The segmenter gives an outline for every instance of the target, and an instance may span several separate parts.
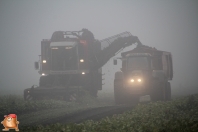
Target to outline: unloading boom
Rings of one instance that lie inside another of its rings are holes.
[[[111,37],[104,39],[100,41],[102,46],[103,46],[103,43],[105,43],[109,45],[99,52],[96,56],[98,61],[94,67],[97,69],[101,68],[102,67],[108,62],[111,57],[115,56],[115,55],[119,50],[124,49],[124,48],[136,43],[139,45],[137,46],[141,46],[142,44],[138,38],[138,37],[131,35],[131,33],[129,32],[123,32],[123,33],[115,35]]]

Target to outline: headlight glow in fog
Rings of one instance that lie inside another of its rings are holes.
[[[142,81],[142,79],[140,78],[136,78],[134,79],[130,79],[130,82],[133,83],[141,83]]]
[[[84,60],[82,59],[80,59],[80,62],[84,62]]]
[[[85,73],[86,72],[82,72],[83,76]]]
[[[134,82],[134,79],[129,80],[132,82]]]
[[[143,80],[139,79],[138,78],[138,82],[141,82]]]
[[[43,60],[43,63],[46,63],[46,60]]]

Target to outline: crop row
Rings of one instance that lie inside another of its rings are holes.
[[[79,106],[77,107],[82,106],[83,108],[86,104],[87,107],[96,107],[99,105],[106,105],[106,104],[91,97],[84,97],[82,98],[80,103],[69,102],[58,100],[48,100],[30,101],[24,101],[22,97],[21,96],[11,95],[0,96],[0,117],[2,117],[7,114],[14,113],[21,115],[22,114],[44,110],[50,109],[65,108],[69,108]]]
[[[163,102],[159,102],[144,104],[139,104],[137,107],[130,111],[125,112],[124,114],[116,115],[110,118],[107,117],[98,122],[91,121],[87,121],[83,123],[79,124],[56,124],[48,126],[42,127],[44,126],[27,127],[21,128],[20,132],[21,131],[27,131],[31,132],[35,131],[42,132],[113,132],[169,132],[198,132],[198,94],[178,99],[174,99],[173,101]]]

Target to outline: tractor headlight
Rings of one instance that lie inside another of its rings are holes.
[[[46,60],[43,60],[43,63],[46,63]]]
[[[84,62],[84,60],[82,59],[80,59],[80,62]]]
[[[129,80],[132,82],[134,82],[134,79]]]
[[[134,79],[130,79],[131,84],[132,83],[137,83],[135,82],[141,83],[142,81],[142,79],[140,78],[136,78]]]
[[[45,73],[42,73],[42,76],[45,76]]]

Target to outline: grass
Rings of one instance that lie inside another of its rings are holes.
[[[195,95],[188,96],[186,97],[178,98],[168,102],[159,102],[144,104],[139,104],[136,108],[132,110],[119,115],[115,115],[111,118],[107,117],[98,122],[95,122],[90,120],[80,124],[57,124],[51,125],[46,127],[40,126],[21,128],[21,131],[26,131],[33,132],[31,131],[46,132],[98,132],[102,131],[109,132],[113,131],[116,132],[169,132],[198,132],[198,94]]]
[[[87,95],[87,96],[81,98],[79,102],[69,102],[58,100],[50,100],[30,101],[26,101],[21,97],[23,96],[11,95],[3,95],[5,96],[0,96],[0,116],[1,122],[4,118],[4,114],[5,115],[12,113],[18,114],[17,115],[20,122],[20,126],[26,126],[32,124],[38,124],[37,122],[41,121],[44,122],[47,120],[59,117],[66,114],[70,114],[79,111],[87,109],[92,108],[110,105],[114,105],[113,104],[112,100],[108,101],[103,101],[103,98],[97,99]],[[31,117],[31,120],[28,118]]]
[[[97,105],[101,106],[102,105],[107,105],[111,103],[109,102],[103,102],[94,98],[89,96],[83,97],[80,101],[76,103],[72,102],[67,102],[63,100],[50,100],[26,101],[20,96],[14,95],[3,95],[5,96],[0,96],[0,116],[5,114],[8,113],[13,113],[22,114],[44,110],[52,109],[63,108],[77,107],[80,105],[78,104],[85,106],[90,106]]]
[[[196,95],[192,95],[184,97],[176,98],[171,101],[165,102],[153,102],[146,104],[140,104],[133,109],[124,113],[125,114],[115,115],[111,118],[107,117],[97,122],[91,120],[78,124],[56,124],[45,126],[38,125],[31,127],[22,127],[22,124],[18,125],[21,132],[35,132],[33,131],[42,132],[102,132],[100,131],[107,132],[112,132],[110,131],[119,132],[179,132],[198,132],[198,94],[194,94]],[[67,112],[70,112],[81,109],[85,109],[88,107],[95,107],[101,105],[107,105],[97,100],[93,100],[88,97],[84,99],[81,105],[74,103],[68,103],[61,101],[54,101],[54,100],[34,102],[27,102],[23,101],[20,97],[12,96],[5,96],[0,98],[0,100],[4,102],[3,106],[10,109],[3,109],[2,104],[0,107],[0,112],[4,111],[5,112],[9,113],[14,110],[15,111],[21,112],[25,109],[27,113],[20,116],[20,119],[23,120],[32,114],[35,116],[35,121],[39,115],[43,115],[47,110],[48,115],[53,115],[53,110],[59,109],[58,115],[66,111],[64,108],[67,108]],[[13,101],[15,102],[14,105],[16,107],[13,107]],[[15,110],[12,108],[18,108]],[[52,110],[48,110],[49,108]]]

